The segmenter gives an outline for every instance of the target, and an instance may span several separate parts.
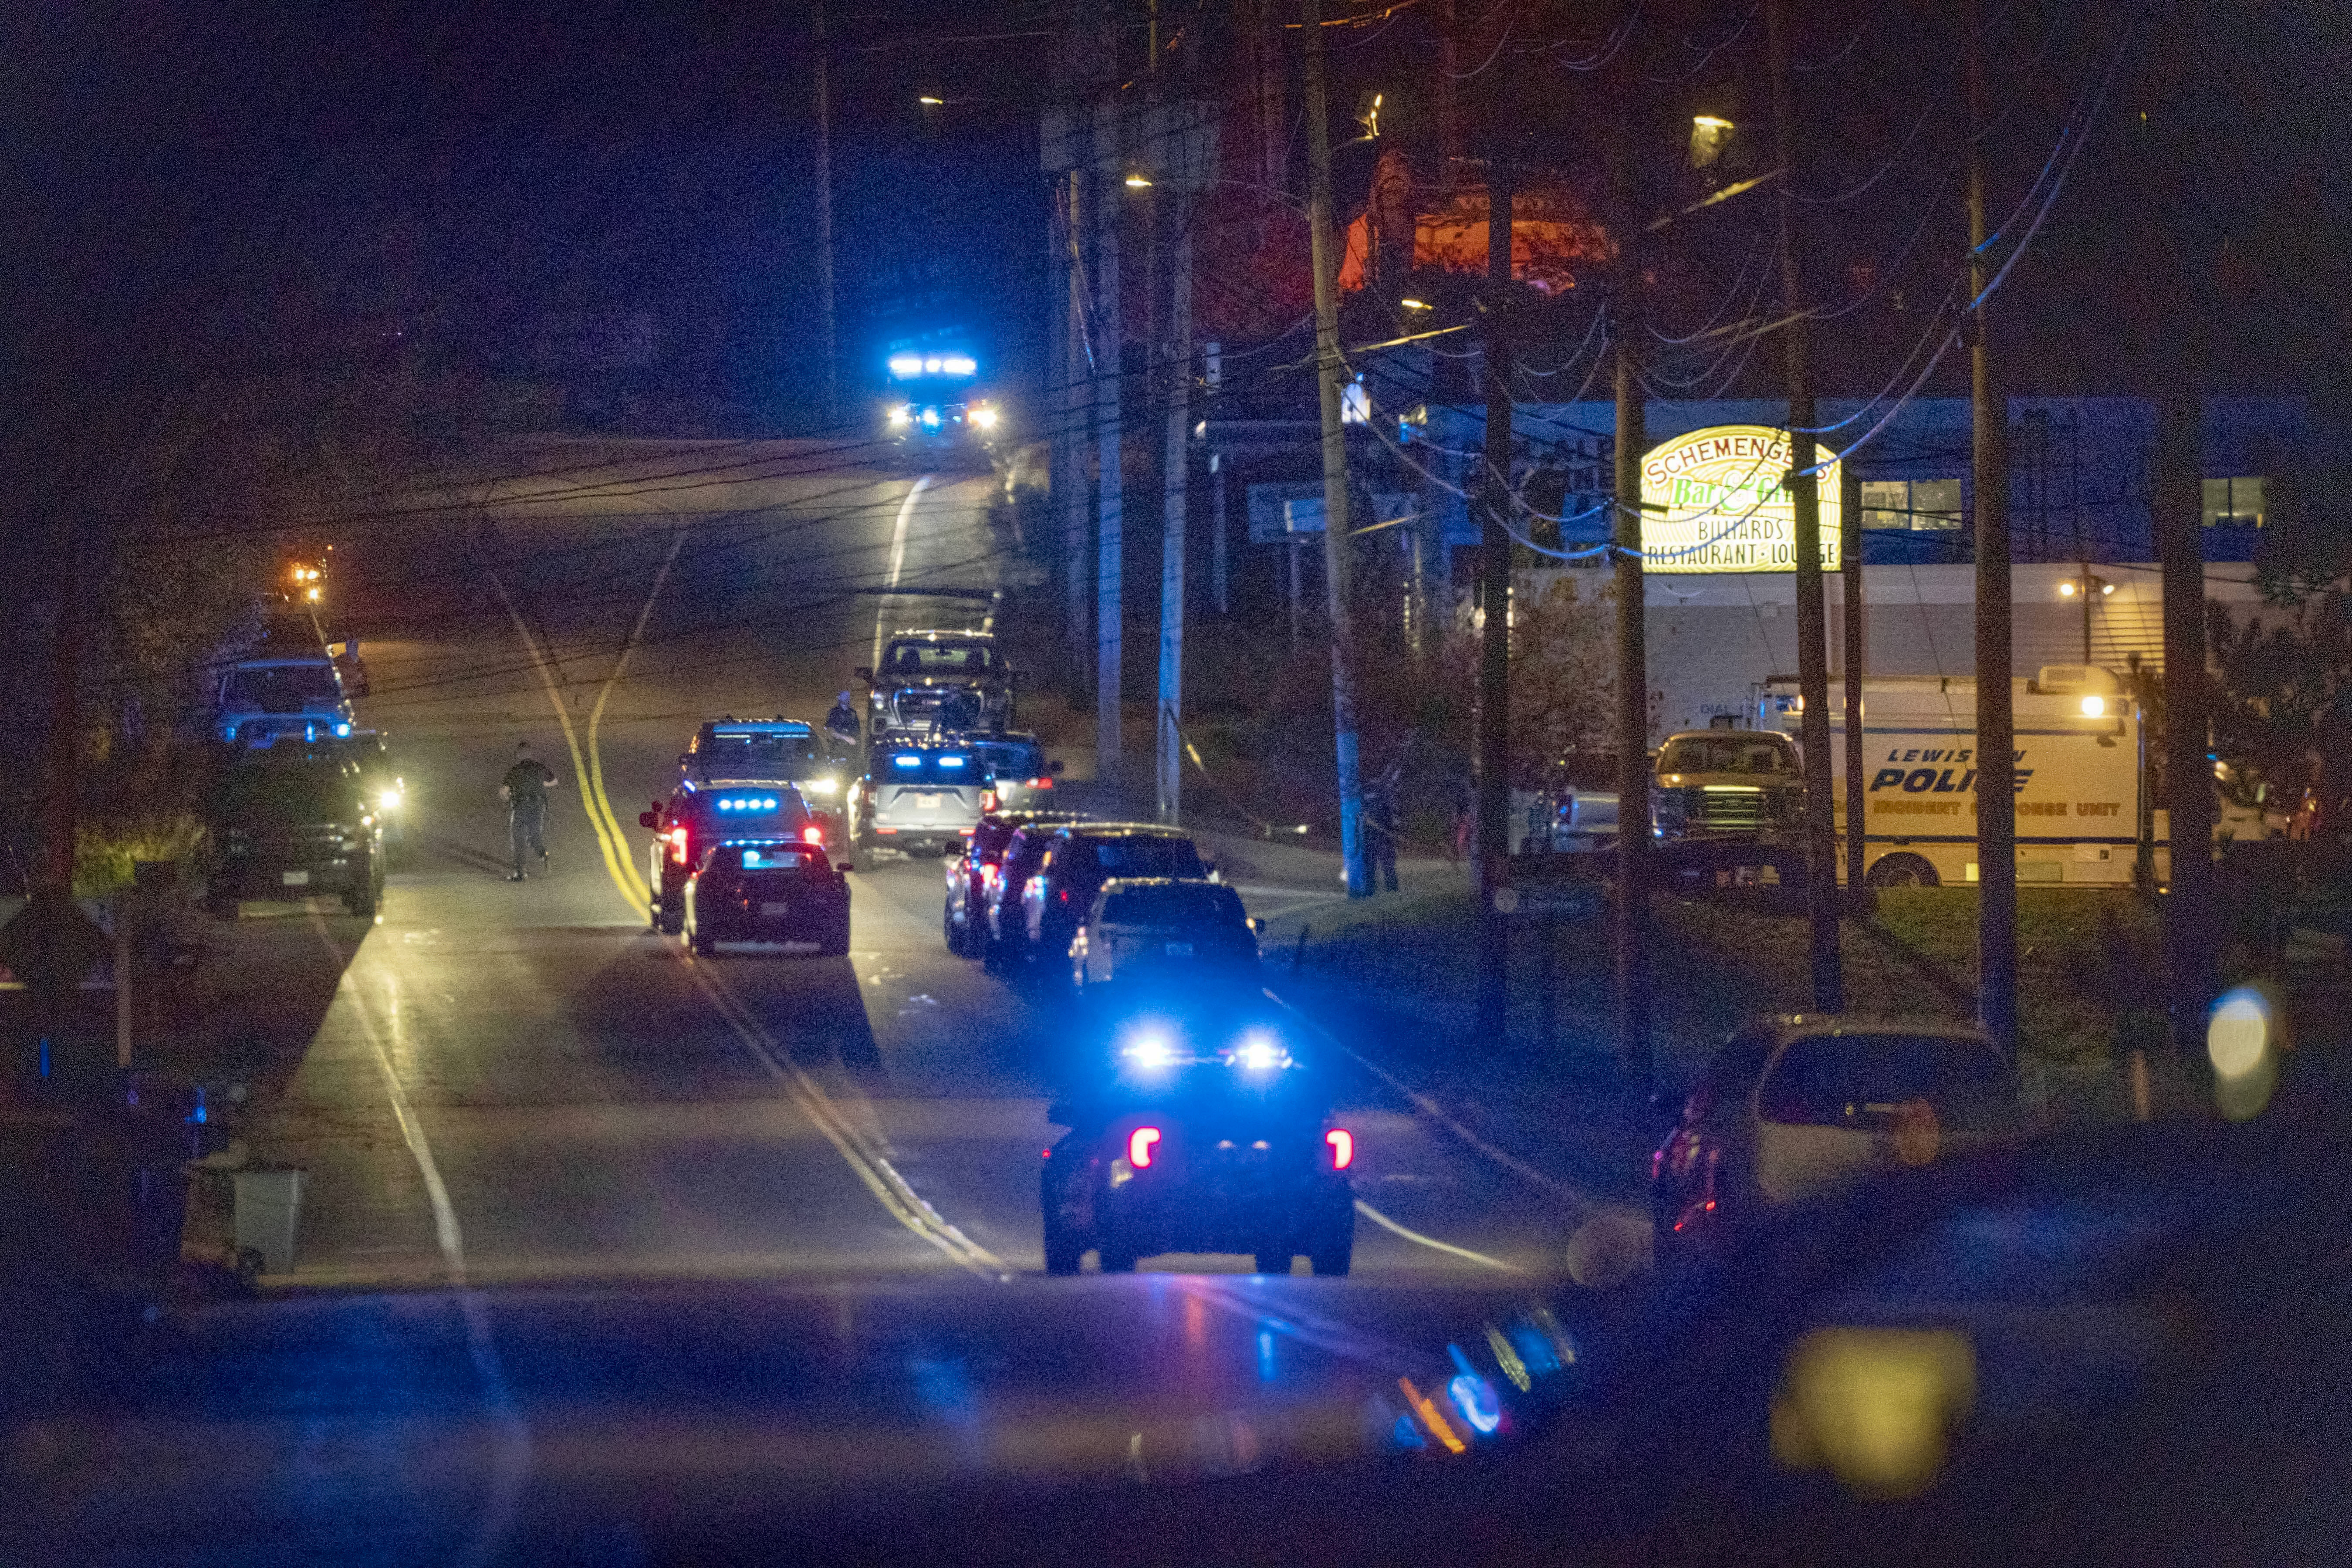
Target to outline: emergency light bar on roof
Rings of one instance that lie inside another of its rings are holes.
[[[907,380],[927,375],[967,378],[977,374],[977,361],[971,355],[959,353],[899,353],[892,354],[886,363],[893,379]]]
[[[811,728],[805,721],[745,721],[714,724],[709,731],[714,738],[727,738],[775,735],[806,737],[812,733]]]

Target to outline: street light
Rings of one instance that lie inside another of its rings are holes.
[[[1726,118],[1711,114],[1699,114],[1693,117],[1689,145],[1689,163],[1694,170],[1706,169],[1716,163],[1726,151],[1736,129],[1735,122]]]
[[[1153,186],[1154,182],[1140,172],[1129,174],[1125,178],[1123,183],[1127,188],[1137,190],[1148,189]]]
[[[1416,298],[1404,298],[1400,302],[1402,307],[1409,310],[1426,311],[1433,308],[1428,303]]]

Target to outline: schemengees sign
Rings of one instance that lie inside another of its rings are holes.
[[[1646,573],[1794,572],[1795,568],[1793,504],[1786,487],[1790,466],[1789,433],[1761,426],[1723,426],[1695,431],[1656,447],[1643,459],[1643,561]],[[1817,457],[1831,458],[1816,476],[1823,570],[1840,569],[1841,468],[1825,447]]]

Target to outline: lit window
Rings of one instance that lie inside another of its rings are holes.
[[[1957,479],[1906,480],[1866,480],[1862,482],[1863,527],[1867,530],[1955,531],[1962,527],[1961,481]]]
[[[2259,477],[2209,479],[2202,481],[2202,522],[2205,527],[2223,526],[2261,527],[2263,523],[2264,500],[2264,479]]]

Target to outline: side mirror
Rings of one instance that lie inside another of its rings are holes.
[[[638,820],[641,826],[652,830],[658,830],[659,818],[657,811],[648,810],[638,814]]]
[[[1248,922],[1254,934],[1263,935],[1267,928],[1268,922],[1264,917],[1252,917]]]
[[[1059,775],[1065,771],[1065,762],[1060,759],[1053,759],[1047,763],[1046,773],[1050,775]]]
[[[871,684],[874,679],[874,669],[870,667],[856,667],[853,671],[854,679]]]

